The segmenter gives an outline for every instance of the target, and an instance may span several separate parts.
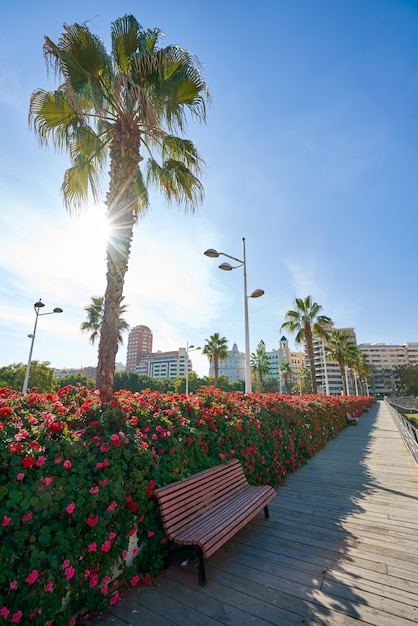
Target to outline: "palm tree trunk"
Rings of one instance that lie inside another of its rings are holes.
[[[107,284],[104,299],[103,317],[98,354],[98,363],[96,379],[97,386],[104,401],[108,400],[113,394],[115,364],[118,347],[118,324],[125,277],[127,270],[137,206],[135,187],[140,158],[139,154],[140,134],[134,121],[120,119],[115,125],[113,138],[110,153],[110,176],[109,191],[107,195],[108,219],[110,223],[111,236],[107,244]]]
[[[316,375],[314,363],[314,359],[313,340],[311,327],[308,323],[305,327],[305,344],[309,362],[311,375],[312,389],[313,394],[317,394],[317,388]]]

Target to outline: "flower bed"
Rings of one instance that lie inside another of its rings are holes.
[[[372,398],[308,396],[283,396],[276,394],[225,393],[213,388],[203,389],[191,396],[171,396],[148,391],[143,393],[118,392],[110,402],[102,404],[97,391],[68,386],[53,394],[22,394],[6,389],[0,390],[0,615],[5,623],[64,625],[77,623],[74,617],[81,608],[98,611],[119,601],[115,572],[133,585],[150,584],[161,571],[166,542],[153,489],[233,457],[240,458],[250,483],[280,485],[288,472],[295,470],[346,426],[346,411],[359,416],[372,402]]]

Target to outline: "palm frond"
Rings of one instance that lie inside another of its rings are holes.
[[[203,197],[203,186],[199,179],[181,162],[173,159],[166,160],[161,167],[154,159],[149,159],[147,166],[147,182],[155,185],[160,188],[168,203],[176,202],[187,210],[194,211],[196,205],[202,201]]]

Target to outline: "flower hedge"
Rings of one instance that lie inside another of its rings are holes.
[[[203,389],[192,395],[166,395],[148,391],[142,393],[118,392],[110,402],[102,403],[98,391],[68,386],[53,394],[30,393],[26,395],[0,388],[0,616],[3,622],[55,626],[77,623],[76,615],[83,609],[98,612],[120,600],[120,579],[136,586],[150,584],[162,570],[166,541],[153,489],[234,457],[240,458],[250,483],[280,485],[288,472],[295,470],[346,426],[346,411],[358,417],[372,402],[371,398],[228,393],[213,388]]]

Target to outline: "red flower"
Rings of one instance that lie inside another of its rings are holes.
[[[23,450],[23,445],[20,443],[11,443],[9,447],[10,452],[19,452]]]
[[[22,460],[22,465],[25,469],[29,469],[33,467],[35,463],[35,462],[34,458],[30,457],[24,457]]]
[[[9,407],[5,406],[7,407],[1,407],[0,410],[0,416],[4,416],[11,415],[13,414],[13,410]]]
[[[92,514],[90,514],[88,520],[87,519],[87,524],[91,527],[95,526],[98,522],[99,521],[99,517]]]

